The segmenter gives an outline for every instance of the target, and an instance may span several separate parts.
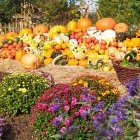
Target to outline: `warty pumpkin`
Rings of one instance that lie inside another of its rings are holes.
[[[127,25],[124,23],[119,23],[115,25],[114,30],[116,33],[124,32],[128,31],[128,25]]]

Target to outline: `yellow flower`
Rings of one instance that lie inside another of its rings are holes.
[[[99,97],[96,99],[99,101],[102,99]]]
[[[79,84],[83,84],[83,80],[80,79],[78,83]]]
[[[104,93],[109,94],[111,92],[108,90]]]
[[[88,83],[86,82],[84,82],[84,87],[88,87]]]
[[[78,84],[76,83],[74,83],[71,85],[75,86]]]
[[[110,85],[109,82],[104,83],[109,86]]]
[[[118,93],[118,90],[115,88],[113,88],[112,91],[115,95],[116,94]]]
[[[105,91],[103,94],[102,92],[102,96],[105,96],[106,95]]]

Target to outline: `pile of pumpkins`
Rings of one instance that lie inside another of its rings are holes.
[[[53,27],[49,29],[47,25],[41,24],[37,25],[32,29],[21,29],[18,35],[14,32],[8,33],[4,35],[1,35],[0,58],[4,59],[8,58],[11,59],[15,59],[21,62],[22,66],[27,69],[35,69],[41,66],[41,63],[44,63],[46,65],[52,63],[55,65],[63,65],[78,66],[76,65],[87,67],[90,63],[94,64],[100,59],[104,61],[105,63],[110,65],[112,61],[122,61],[125,54],[134,49],[137,53],[137,59],[140,60],[140,49],[139,51],[140,43],[140,28],[136,33],[136,37],[128,38],[124,35],[129,29],[128,25],[124,23],[117,23],[111,18],[104,18],[99,20],[93,25],[90,19],[86,18],[81,18],[76,22],[72,20],[68,23],[66,27],[59,25]],[[16,47],[20,45],[20,47]]]

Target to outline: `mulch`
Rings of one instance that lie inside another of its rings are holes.
[[[117,76],[116,72],[104,72],[99,70],[87,69],[83,68],[85,67],[75,66],[72,67],[68,66],[59,66],[47,65],[37,69],[39,70],[47,72],[54,77],[55,84],[60,83],[69,83],[74,79],[77,77],[84,75],[95,75],[100,76],[105,78],[116,87],[120,91],[121,95],[122,96],[126,94],[127,92],[124,86],[124,85],[121,84],[117,77]],[[30,114],[26,114],[17,116],[10,116],[3,113],[0,113],[0,116],[5,118],[7,122],[7,123],[5,131],[6,131],[2,138],[2,140],[32,140],[34,139],[32,135],[33,135],[33,131],[29,121],[30,119]],[[0,60],[0,82],[4,76],[8,74],[14,73],[27,72],[20,64],[19,62],[12,60]]]

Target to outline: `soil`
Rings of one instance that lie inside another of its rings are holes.
[[[121,94],[120,96],[122,96],[126,94],[127,92],[125,88],[120,82],[117,77],[116,72],[105,72],[98,70],[86,69],[83,67],[76,66],[72,67],[68,66],[60,66],[46,65],[48,66],[43,66],[37,70],[41,71],[40,70],[47,72],[53,76],[55,83],[55,84],[60,83],[68,83],[72,80],[79,76],[84,75],[97,75],[105,78],[111,83],[119,90]],[[33,136],[33,132],[32,128],[30,124],[30,114],[15,116],[11,116],[3,114],[5,113],[0,113],[0,117],[3,117],[6,121],[7,123],[5,131],[6,131],[2,138],[2,140],[34,140]],[[12,60],[0,60],[0,82],[4,76],[4,75],[17,72],[27,72],[20,64],[19,62]]]

